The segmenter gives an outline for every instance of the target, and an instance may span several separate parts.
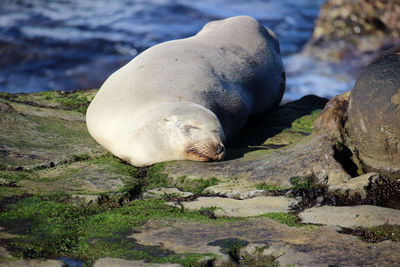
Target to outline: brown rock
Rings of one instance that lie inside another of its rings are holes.
[[[344,124],[347,119],[348,99],[349,101],[350,91],[336,96],[329,101],[326,105],[322,112],[317,118],[314,124],[314,131],[317,132],[325,131],[329,132],[329,135],[338,137],[342,135],[342,131]]]
[[[348,110],[350,135],[354,143],[354,148],[365,169],[382,173],[394,178],[400,178],[400,69],[400,46],[399,46],[385,52],[377,58],[368,66],[364,70],[358,78],[354,87],[351,93]]]
[[[351,179],[345,183],[340,184],[332,185],[328,187],[328,191],[332,193],[336,193],[347,197],[348,198],[356,196],[354,195],[358,195],[363,199],[364,199],[368,196],[367,188],[369,188],[379,180],[379,174],[377,173],[368,173]]]
[[[386,223],[391,224],[400,224],[400,211],[398,210],[392,209],[369,205],[361,205],[357,206],[345,206],[339,207],[329,206],[315,207],[304,211],[299,214],[299,216],[304,223],[324,224],[331,225],[337,225],[343,227],[353,228],[354,227],[369,227],[381,225]]]
[[[381,0],[377,1],[363,0],[328,0],[322,7],[318,18],[316,22],[310,45],[316,48],[313,52],[320,58],[339,61],[349,57],[360,57],[362,54],[378,52],[396,43],[400,37],[400,2]]]

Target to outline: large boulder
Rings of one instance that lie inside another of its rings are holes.
[[[350,96],[348,114],[349,126],[349,133],[353,142],[354,149],[366,170],[375,170],[395,178],[400,178],[400,45],[385,52],[375,59],[371,64],[367,66],[359,76],[352,91]]]

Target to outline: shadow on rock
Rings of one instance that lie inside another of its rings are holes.
[[[269,110],[265,112],[249,118],[246,124],[236,137],[228,143],[227,148],[226,160],[241,158],[246,153],[262,149],[274,149],[286,146],[294,142],[291,139],[268,142],[268,139],[284,131],[296,135],[297,134],[303,137],[311,134],[312,128],[307,127],[300,122],[295,125],[292,123],[300,118],[313,113],[314,111],[323,109],[328,100],[314,95],[303,96],[301,99],[280,106],[274,110]]]

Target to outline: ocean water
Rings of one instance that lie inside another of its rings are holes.
[[[200,1],[190,0],[16,0],[0,0],[0,92],[30,92],[48,90],[70,90],[90,88],[98,88],[110,74],[128,62],[136,55],[152,45],[169,40],[188,37],[196,33],[209,21],[237,15],[248,15],[253,16],[276,33],[279,39],[287,74],[287,92],[284,99],[295,99],[307,94],[314,94],[329,97],[350,89],[353,81],[347,77],[341,77],[324,62],[317,62],[303,55],[301,49],[312,34],[313,26],[323,0],[206,0]]]

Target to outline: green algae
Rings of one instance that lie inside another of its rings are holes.
[[[106,165],[107,169],[110,173],[114,173],[126,176],[137,177],[137,172],[138,172],[137,168],[136,168],[129,164],[116,157],[110,153],[106,153],[106,154],[96,157],[89,159],[85,159],[85,162],[92,165]]]
[[[256,189],[268,191],[283,191],[289,188],[279,185],[274,185],[264,182],[263,182],[256,185]]]
[[[77,91],[70,93],[66,92],[68,93],[57,91],[43,91],[45,92],[41,92],[38,94],[44,98],[44,99],[57,102],[61,104],[61,105],[64,109],[68,109],[75,110],[81,113],[85,114],[88,106],[93,98],[92,97],[88,97],[87,93],[84,91]]]
[[[348,229],[346,228],[340,231],[342,233],[355,235],[360,237],[364,241],[373,243],[380,242],[387,240],[390,240],[396,242],[400,242],[400,225],[386,224],[372,227],[358,227],[355,229]]]
[[[272,213],[267,213],[260,216],[265,217],[266,217],[276,221],[280,223],[285,224],[291,227],[300,227],[305,225],[303,224],[302,223],[301,225],[300,220],[296,215],[288,213],[279,212],[276,212]]]
[[[255,253],[256,255],[255,256],[251,256],[249,257],[246,255],[243,256],[243,260],[240,262],[245,266],[254,266],[273,267],[278,267],[280,266],[278,261],[277,260],[276,262],[277,258],[271,255],[262,255],[262,250],[261,252],[257,252]]]
[[[191,192],[198,195],[202,194],[204,190],[208,187],[216,185],[221,182],[218,178],[214,177],[207,179],[193,179],[186,176],[182,176],[178,177],[175,181],[169,178],[167,173],[165,171],[165,163],[157,163],[149,168],[144,178],[142,192],[153,188],[162,187],[176,187],[182,191]]]
[[[380,242],[385,240],[389,240],[397,242],[400,242],[400,225],[396,225],[384,224],[384,225],[377,226],[375,227],[361,229],[364,231],[363,237],[364,239],[365,240],[369,242]]]
[[[164,171],[165,167],[164,163],[157,163],[149,168],[147,173],[146,176],[144,183],[143,191],[154,188],[159,187],[172,187],[172,182],[168,179],[168,175]]]
[[[22,93],[18,94],[0,93],[0,98],[17,103],[21,103],[37,107],[70,110],[74,110],[80,113],[85,114],[88,106],[96,94],[97,90],[77,90],[75,91],[70,91],[66,92],[60,91],[46,91],[34,93],[26,94]]]
[[[322,111],[322,109],[316,109],[312,111],[311,114],[303,116],[293,121],[291,125],[291,128],[298,132],[303,132],[309,134],[311,134],[313,130],[313,126],[315,121],[317,117]]]
[[[129,235],[137,231],[139,227],[151,219],[170,218],[177,218],[183,220],[218,221],[210,219],[198,212],[183,212],[177,208],[165,205],[162,200],[135,200],[119,208],[111,208],[107,206],[92,206],[84,207],[53,201],[59,197],[45,197],[36,196],[21,199],[15,203],[3,204],[0,216],[0,225],[6,228],[8,233],[18,236],[1,240],[11,249],[15,257],[32,258],[47,258],[63,256],[72,257],[90,263],[101,257],[116,257],[135,260],[141,259],[152,262],[175,262],[187,266],[195,266],[200,259],[214,256],[211,254],[177,254],[156,246],[145,246],[138,244]]]
[[[35,175],[33,171],[14,171],[0,170],[0,177],[9,181],[13,181],[16,182],[22,180],[28,180],[33,179],[35,178],[31,177]]]
[[[137,175],[138,170],[108,153],[101,156],[86,159],[70,162],[65,163],[49,168],[41,168],[30,170],[16,170],[12,171],[4,170],[0,170],[0,177],[8,182],[15,182],[19,190],[19,194],[23,193],[48,194],[61,193],[72,194],[76,193],[83,194],[96,194],[121,191],[135,184],[141,184]],[[11,190],[6,191],[0,187],[0,191],[7,195],[13,195]]]
[[[301,178],[299,177],[291,177],[290,180],[291,186],[286,186],[270,184],[271,183],[262,182],[256,185],[256,188],[260,190],[270,191],[273,192],[286,191],[290,189],[313,189],[317,187],[317,186],[312,178],[312,177]]]
[[[297,177],[292,177],[291,179],[290,177],[290,182],[292,185],[292,189],[311,189],[316,188],[316,185],[312,177],[303,178]]]
[[[22,104],[13,104],[18,111],[12,112],[0,112],[1,117],[2,129],[0,136],[0,148],[2,152],[0,158],[4,169],[10,169],[19,167],[30,168],[41,166],[50,162],[60,162],[74,159],[74,155],[83,155],[81,154],[94,155],[105,152],[88,134],[82,115],[72,111],[69,115],[67,111],[59,112],[54,112],[49,109],[42,109],[40,112],[32,111],[33,107]]]
[[[207,187],[213,186],[218,184],[222,181],[214,177],[209,178],[211,179],[192,179],[185,176],[182,176],[178,178],[178,182],[177,186],[180,190],[185,191],[191,192],[197,195],[198,195],[202,194]]]

